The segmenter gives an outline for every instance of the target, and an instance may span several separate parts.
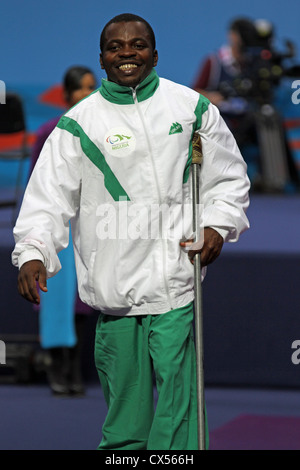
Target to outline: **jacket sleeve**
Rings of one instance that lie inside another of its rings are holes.
[[[65,130],[55,128],[45,143],[26,188],[19,215],[13,231],[16,244],[12,256],[12,264],[20,268],[25,262],[35,259],[41,260],[45,266],[49,277],[55,275],[61,267],[57,253],[68,246],[69,238],[69,221],[76,216],[79,206],[81,180],[82,150],[78,139]]]
[[[203,155],[203,161],[200,180],[200,203],[203,204],[203,223],[205,227],[211,227],[220,233],[226,242],[234,242],[238,240],[240,234],[244,231],[249,228],[249,222],[247,218],[246,213],[249,203],[249,195],[250,183],[247,174],[247,167],[234,138],[221,116],[216,106],[209,104],[207,111],[203,114],[201,126],[197,132],[201,135]]]

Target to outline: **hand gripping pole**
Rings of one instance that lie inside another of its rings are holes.
[[[205,450],[206,437],[205,434],[205,410],[204,387],[203,347],[203,321],[202,298],[201,271],[200,252],[194,256],[194,294],[195,298],[194,303],[195,333],[196,360],[197,380],[197,394],[198,416],[198,450]],[[203,158],[201,138],[199,134],[195,133],[193,137],[192,146],[192,189],[193,211],[193,229],[195,236],[195,242],[200,241],[200,221],[199,206],[200,202],[199,187],[199,183],[200,171]]]

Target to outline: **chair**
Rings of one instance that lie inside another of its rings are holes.
[[[15,93],[6,93],[6,103],[0,105],[0,160],[7,162],[18,162],[16,179],[12,188],[1,191],[0,196],[0,209],[12,208],[12,216],[11,223],[14,225],[17,210],[19,205],[22,188],[22,181],[24,170],[24,163],[26,158],[29,157],[29,149],[27,145],[27,136],[26,127],[23,104],[21,97]],[[14,171],[13,166],[11,171]]]

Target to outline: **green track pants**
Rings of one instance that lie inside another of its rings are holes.
[[[123,317],[100,314],[96,328],[95,355],[96,366],[108,409],[102,432],[102,439],[98,449],[105,450],[197,450],[197,407],[195,350],[193,336],[193,303],[160,315],[133,316]],[[154,371],[158,397],[156,408],[154,411],[153,386],[153,371]],[[207,447],[208,449],[208,430],[206,426]]]

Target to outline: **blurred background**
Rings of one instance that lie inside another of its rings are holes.
[[[105,408],[93,361],[93,347],[96,312],[88,315],[81,354],[83,378],[86,389],[80,402],[66,396],[65,402],[55,401],[48,388],[47,368],[51,359],[40,343],[40,313],[17,295],[17,270],[12,266],[10,257],[14,245],[12,228],[29,174],[33,147],[40,127],[51,119],[60,117],[66,107],[62,89],[62,81],[66,70],[73,65],[84,65],[93,71],[98,87],[105,76],[99,65],[99,39],[101,30],[108,20],[119,13],[128,12],[143,16],[152,26],[156,36],[159,59],[157,70],[159,75],[195,89],[208,57],[228,44],[228,28],[234,19],[266,20],[260,41],[247,43],[244,49],[246,64],[243,75],[221,90],[231,108],[219,108],[230,121],[241,123],[241,118],[250,115],[255,129],[255,141],[240,141],[252,184],[249,214],[251,229],[243,235],[237,244],[226,245],[220,258],[210,267],[204,285],[205,377],[207,389],[207,402],[214,448],[300,448],[300,354],[299,301],[300,255],[300,198],[299,194],[300,146],[300,72],[299,0],[288,0],[274,4],[271,0],[253,0],[247,3],[236,0],[225,1],[133,0],[111,2],[68,0],[2,0],[0,6],[1,27],[0,110],[0,281],[0,339],[6,346],[6,361],[0,364],[0,407],[7,431],[0,444],[2,449],[35,448],[94,448],[100,438],[101,421]],[[47,431],[37,417],[49,409]],[[87,427],[90,433],[75,434],[74,428]],[[61,430],[59,437],[54,437],[58,422]],[[5,127],[11,116],[13,123],[13,128]],[[10,96],[13,104],[7,113]],[[74,433],[69,435],[69,425]]]

